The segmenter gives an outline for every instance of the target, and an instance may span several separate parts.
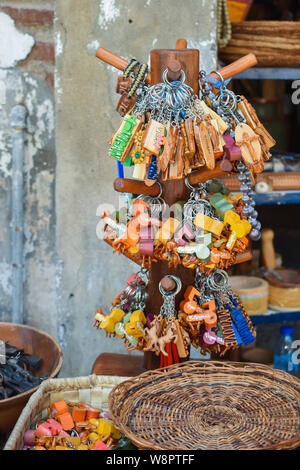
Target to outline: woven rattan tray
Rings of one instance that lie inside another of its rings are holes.
[[[180,449],[184,450],[207,449],[292,449],[300,446],[300,380],[284,372],[273,369],[267,366],[249,363],[219,362],[204,361],[200,362],[191,361],[162,369],[146,372],[139,376],[125,381],[115,387],[109,395],[109,408],[119,429],[134,443],[141,449],[171,450]]]

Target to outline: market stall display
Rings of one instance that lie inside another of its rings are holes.
[[[254,328],[239,299],[230,288],[226,271],[229,266],[251,258],[250,241],[260,239],[260,225],[255,208],[252,186],[257,174],[263,172],[264,164],[271,156],[269,150],[276,143],[259,120],[253,108],[245,97],[236,95],[227,88],[228,78],[256,63],[252,54],[237,62],[209,75],[199,69],[199,50],[186,49],[186,41],[179,39],[175,50],[165,49],[151,51],[150,74],[146,65],[132,59],[128,62],[101,48],[97,51],[97,57],[125,71],[118,78],[116,91],[121,95],[117,108],[123,119],[109,142],[108,156],[117,162],[118,177],[114,184],[116,190],[127,195],[126,206],[113,213],[102,212],[104,239],[116,251],[134,261],[142,268],[130,276],[124,289],[112,302],[111,312],[107,313],[100,309],[96,311],[94,326],[124,340],[128,350],[137,349],[145,352],[147,368],[164,367],[188,359],[190,343],[204,352],[213,352],[221,356],[230,349],[255,341]],[[228,173],[236,174],[240,191],[237,195],[231,194],[221,182],[212,179]],[[132,179],[124,178],[123,167],[133,167]]]

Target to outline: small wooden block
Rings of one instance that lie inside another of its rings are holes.
[[[67,431],[73,428],[74,426],[74,422],[70,413],[68,412],[66,413],[60,414],[58,415],[58,419],[62,426],[65,431]]]
[[[52,408],[56,410],[57,414],[58,415],[68,413],[68,408],[67,404],[63,399],[62,401],[58,401],[53,403],[51,407]]]
[[[74,407],[73,406],[72,413],[72,417],[75,423],[76,422],[85,421],[86,417],[86,411],[84,408]]]
[[[194,220],[194,224],[199,227],[212,233],[218,236],[220,236],[222,232],[224,225],[223,223],[217,220],[213,219],[209,217],[204,214],[198,213]]]

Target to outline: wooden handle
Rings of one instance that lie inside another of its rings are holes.
[[[263,229],[261,239],[262,253],[261,257],[263,266],[270,269],[275,269],[276,265],[275,252],[273,243],[274,237],[274,231],[271,229]]]
[[[114,187],[115,191],[136,194],[144,194],[152,196],[158,196],[160,192],[160,186],[156,183],[151,186],[147,186],[144,182],[136,180],[124,178],[116,178],[114,181]]]
[[[99,48],[96,53],[96,57],[103,61],[104,62],[122,71],[124,71],[127,66],[129,62],[121,57],[103,48]],[[148,73],[146,77],[146,82],[150,84],[150,74]]]
[[[224,80],[225,80],[239,74],[240,73],[256,65],[258,61],[257,60],[256,56],[252,53],[251,53],[244,56],[230,64],[218,70],[218,71],[222,76]],[[221,78],[215,73],[213,72],[209,75],[219,80]]]
[[[223,171],[220,166],[220,162],[217,162],[215,168],[212,170],[205,168],[201,170],[195,171],[190,174],[188,178],[189,182],[191,185],[195,185],[199,183],[204,182],[210,179],[216,178],[220,176],[222,176],[226,174],[227,173]]]
[[[116,178],[114,181],[114,187],[115,191],[136,194],[144,194],[154,196],[158,196],[160,192],[160,186],[156,183],[151,186],[148,186],[142,181],[125,178]],[[194,186],[199,183],[204,182],[210,179],[216,178],[225,174],[225,173],[220,166],[220,162],[218,162],[214,170],[209,170],[205,168],[203,170],[195,171],[190,174],[188,178],[189,183]]]
[[[252,53],[251,53],[242,57],[236,61],[218,70],[218,71],[222,76],[225,80],[234,76],[256,65],[257,61],[256,56]],[[96,57],[106,63],[111,65],[119,70],[124,71],[127,65],[128,65],[128,61],[109,51],[103,48],[99,48],[96,53]],[[184,45],[182,41],[186,41],[180,38],[177,42],[176,47],[177,48],[177,44]],[[148,73],[146,77],[146,82],[150,84],[150,74]],[[214,73],[209,74],[217,79],[219,79],[218,75]]]

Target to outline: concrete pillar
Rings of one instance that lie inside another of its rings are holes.
[[[96,209],[102,202],[113,203],[118,201],[111,184],[117,173],[115,162],[107,157],[107,142],[121,119],[114,109],[118,98],[115,92],[117,71],[105,65],[93,56],[100,45],[124,57],[135,57],[142,61],[148,61],[149,51],[154,48],[174,48],[177,38],[187,38],[189,47],[200,48],[201,67],[209,71],[215,69],[216,53],[216,0],[125,0],[56,0],[56,75],[55,79],[57,113],[56,128],[57,161],[56,192],[57,250],[58,258],[57,283],[58,335],[65,352],[63,374],[69,376],[89,373],[93,362],[98,354],[105,351],[124,352],[123,342],[117,339],[106,339],[103,333],[92,328],[93,312],[100,307],[108,310],[112,299],[121,289],[131,273],[137,271],[136,265],[112,252],[110,248],[96,237]]]

